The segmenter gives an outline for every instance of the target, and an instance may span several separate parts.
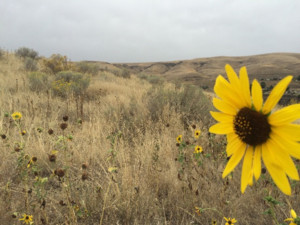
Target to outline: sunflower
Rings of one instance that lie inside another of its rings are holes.
[[[212,223],[212,225],[217,225],[217,221],[215,220],[213,220]]]
[[[33,217],[34,216],[30,215],[23,214],[23,218],[19,219],[21,222],[23,220],[24,225],[25,223],[28,224],[32,224],[33,222],[32,221]]]
[[[286,221],[290,221],[292,222],[288,225],[299,225],[300,223],[300,218],[299,216],[298,218],[296,213],[292,208],[290,212],[292,218],[288,218],[284,220]]]
[[[179,135],[176,139],[178,143],[181,143],[182,141],[182,135]]]
[[[200,137],[201,131],[199,130],[195,130],[194,135],[195,138],[198,139]]]
[[[230,219],[232,218],[228,218],[224,217],[224,218],[226,221],[225,225],[231,225],[237,222],[238,221],[234,218]]]
[[[195,148],[194,152],[195,154],[200,153],[202,153],[203,149],[201,146],[197,145]]]
[[[10,116],[14,119],[12,120],[20,120],[22,118],[22,114],[19,112],[15,112]]]
[[[275,112],[271,112],[284,93],[288,85],[292,81],[292,76],[288,76],[281,80],[273,89],[263,104],[262,88],[257,80],[253,80],[250,94],[249,81],[246,68],[241,67],[239,78],[230,65],[226,65],[225,67],[229,82],[220,75],[217,77],[214,89],[219,98],[213,98],[214,107],[221,112],[211,112],[211,116],[220,123],[218,123],[210,127],[209,132],[217,134],[223,134],[227,135],[227,145],[226,149],[227,155],[230,159],[227,164],[223,172],[223,178],[230,174],[243,158],[243,163],[241,179],[241,191],[244,192],[249,183],[250,187],[253,183],[253,176],[257,181],[261,174],[261,157],[274,182],[283,193],[290,195],[291,189],[287,175],[294,180],[299,180],[298,172],[290,156],[300,159],[300,142],[300,125],[291,123],[300,118],[300,104],[296,104],[285,107]]]

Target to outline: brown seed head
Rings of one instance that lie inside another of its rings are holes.
[[[68,124],[66,123],[61,123],[60,126],[61,129],[64,130],[68,127]]]
[[[54,154],[50,154],[52,155],[48,155],[49,161],[51,162],[55,162],[56,160],[56,155]]]
[[[196,125],[193,124],[192,127],[194,129],[196,129]]]
[[[48,134],[51,135],[54,133],[53,129],[50,128],[48,131]]]
[[[2,139],[6,139],[6,135],[4,134],[2,134],[1,137]]]
[[[83,171],[84,170],[88,168],[88,164],[87,163],[83,163],[82,166]]]
[[[82,179],[83,181],[88,179],[88,173],[87,172],[83,172],[82,177]]]
[[[57,169],[54,171],[55,175],[56,175],[61,178],[62,177],[66,174],[65,173],[63,169]]]
[[[35,157],[32,157],[32,161],[35,162],[37,161],[37,157],[33,156]]]
[[[64,116],[63,117],[63,121],[66,121],[64,122],[68,121],[69,117],[66,115]]]

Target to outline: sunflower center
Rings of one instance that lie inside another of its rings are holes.
[[[246,107],[244,107],[239,111],[235,117],[234,122],[234,128],[235,132],[243,142],[252,146],[259,145],[266,142],[269,138],[269,133],[270,135],[271,128],[266,116],[256,111],[254,111]]]

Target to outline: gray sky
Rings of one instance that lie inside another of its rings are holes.
[[[0,0],[0,49],[13,50],[23,46],[32,48],[47,57],[55,53],[60,53],[75,61],[86,60],[94,60],[112,62],[133,62],[164,61],[216,56],[238,56],[277,52],[295,52],[300,53],[300,0],[155,0],[16,0]]]

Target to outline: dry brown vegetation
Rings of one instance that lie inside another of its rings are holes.
[[[0,110],[1,159],[0,164],[0,224],[21,224],[22,213],[33,215],[34,224],[201,224],[208,225],[214,220],[219,224],[225,224],[223,217],[235,217],[239,224],[248,225],[259,224],[266,225],[283,223],[285,218],[290,217],[289,212],[291,208],[300,214],[300,182],[292,182],[293,196],[284,196],[275,186],[266,172],[253,187],[248,187],[245,194],[240,193],[240,165],[230,177],[223,180],[221,175],[227,161],[225,153],[226,140],[221,136],[215,136],[208,133],[209,126],[214,123],[209,114],[212,106],[210,101],[199,88],[152,80],[141,79],[133,74],[130,79],[117,76],[103,68],[91,78],[91,83],[87,90],[79,96],[70,94],[63,97],[56,96],[47,88],[38,92],[30,90],[27,73],[21,60],[12,54],[6,54],[0,60],[0,89],[1,93]],[[202,145],[203,153],[196,159],[194,153],[194,145]],[[19,112],[23,115],[20,121],[13,121],[10,115],[14,112]],[[200,139],[195,139],[193,124],[202,131]],[[176,146],[176,136],[183,134],[183,141],[180,146]],[[200,212],[195,212],[195,207],[199,208]],[[32,162],[33,157],[37,158],[36,162]],[[20,134],[25,129],[26,134]],[[278,205],[274,200],[280,201]]]

